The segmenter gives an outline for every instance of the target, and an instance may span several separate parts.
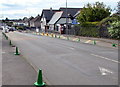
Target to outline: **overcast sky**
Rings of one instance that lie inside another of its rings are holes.
[[[66,0],[0,0],[0,19],[8,17],[10,19],[18,19],[20,18],[33,16],[35,17],[36,15],[41,14],[43,8],[44,9],[49,9],[51,7],[54,9],[59,9],[61,7],[65,7],[66,5]],[[67,0],[68,6],[68,7],[81,8],[88,3],[93,3],[99,0],[68,0]],[[106,5],[111,7],[112,9],[115,8],[116,8],[117,4],[118,1],[120,1],[120,0],[100,0],[98,1],[100,2],[104,2],[105,5],[106,3]]]

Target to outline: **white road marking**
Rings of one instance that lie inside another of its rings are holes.
[[[74,48],[69,48],[72,50],[74,50]]]
[[[112,59],[110,59],[106,57],[101,56],[93,54],[91,54],[91,55],[104,59],[117,63],[120,63],[120,62]]]
[[[114,73],[110,70],[106,69],[102,67],[99,67],[99,69],[102,75],[112,74]]]

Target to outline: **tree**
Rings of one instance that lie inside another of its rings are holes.
[[[120,2],[119,0],[117,7],[117,13],[120,14]]]
[[[6,17],[5,21],[9,21],[8,17],[7,19]]]
[[[96,3],[92,5],[92,4],[89,3],[85,6],[84,7],[81,11],[77,18],[80,23],[83,22],[91,22],[100,21],[105,18],[109,16],[111,14],[111,10],[110,7],[105,7],[107,6],[103,4],[103,1],[102,3],[98,2],[96,2]]]

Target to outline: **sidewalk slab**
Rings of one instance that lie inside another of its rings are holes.
[[[0,87],[1,87],[2,83],[2,33],[0,29]]]
[[[2,41],[2,85],[33,85],[36,80],[37,76],[37,73],[33,68],[26,60],[22,55],[14,55],[15,49],[15,48],[10,46],[9,44],[9,40],[5,40],[5,38],[3,38]]]

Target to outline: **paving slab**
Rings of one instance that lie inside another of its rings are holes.
[[[2,34],[0,30],[0,87],[1,87],[2,83]]]
[[[14,55],[15,47],[11,47],[9,44],[9,40],[6,40],[4,37],[2,40],[2,85],[34,85],[32,84],[36,81],[37,75],[37,73],[33,68],[26,60],[22,55],[16,56],[18,55]]]

